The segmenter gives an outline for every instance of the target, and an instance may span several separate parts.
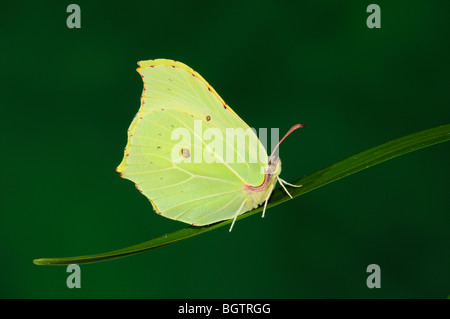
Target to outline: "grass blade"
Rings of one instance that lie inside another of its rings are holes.
[[[401,138],[390,141],[357,154],[324,168],[294,182],[294,184],[303,184],[302,188],[290,189],[292,196],[296,197],[357,172],[401,155],[423,148],[450,140],[450,124],[449,124],[418,132]],[[230,224],[231,220],[222,222],[207,226],[196,227],[190,226],[179,230],[145,242],[124,248],[104,253],[76,257],[60,258],[45,258],[35,259],[33,262],[38,265],[56,265],[79,264],[90,263],[109,260],[127,256],[143,252],[168,245],[215,229]],[[282,203],[290,199],[286,194],[278,189],[274,191],[268,204],[268,208]],[[245,218],[261,211],[262,207],[256,209],[242,215],[237,219]]]

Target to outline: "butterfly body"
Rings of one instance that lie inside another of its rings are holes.
[[[265,174],[265,178],[264,183],[258,186],[248,185],[243,185],[243,189],[247,192],[248,200],[248,206],[247,204],[245,212],[249,211],[261,205],[271,193],[275,186],[277,182],[277,178],[281,172],[281,160],[278,158],[276,162],[272,164],[269,161],[268,165],[268,169]]]

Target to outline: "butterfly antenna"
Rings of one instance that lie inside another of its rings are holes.
[[[287,136],[288,136],[294,131],[300,128],[302,128],[306,126],[305,124],[299,123],[290,128],[288,132],[285,135],[278,143],[273,150],[270,156],[271,159],[272,157],[279,146]]]

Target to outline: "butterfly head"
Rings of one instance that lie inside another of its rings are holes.
[[[281,170],[281,161],[279,157],[276,157],[276,159],[273,155],[269,157],[268,164],[267,174],[270,174],[271,176],[275,175],[275,176],[280,174]]]

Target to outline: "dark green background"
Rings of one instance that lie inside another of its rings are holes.
[[[46,267],[33,265],[33,258],[70,256],[103,252],[138,243],[186,226],[153,213],[149,201],[136,190],[132,182],[120,178],[114,169],[122,159],[127,129],[138,108],[143,83],[135,70],[140,59],[167,58],[182,61],[197,70],[251,127],[280,127],[280,134],[299,121],[308,127],[290,136],[281,149],[284,179],[291,181],[360,151],[401,136],[449,122],[449,1],[375,1],[381,6],[382,29],[367,29],[366,22],[368,1],[297,1],[295,7],[291,2],[271,1],[236,2],[104,1],[76,1],[81,7],[81,29],[66,28],[67,2],[1,3],[1,113],[2,146],[1,169],[0,297],[7,298],[422,298],[443,298],[450,294],[449,144],[441,144],[397,158],[334,183],[269,210],[265,219],[254,216],[237,223],[231,234],[225,227],[177,244],[127,258],[81,266],[81,289],[66,288],[66,267]],[[366,267],[373,262],[381,267],[381,289],[366,288]]]

